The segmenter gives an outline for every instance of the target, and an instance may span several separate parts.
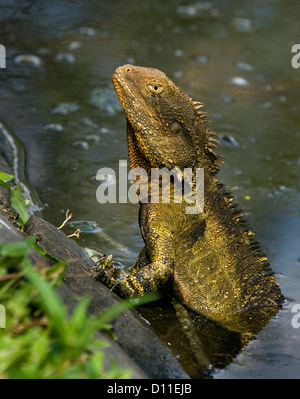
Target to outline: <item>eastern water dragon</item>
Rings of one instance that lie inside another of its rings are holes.
[[[128,274],[107,266],[102,269],[98,277],[119,295],[125,297],[157,290],[169,283],[177,300],[188,308],[213,320],[229,330],[237,332],[258,332],[278,310],[282,299],[282,294],[267,259],[231,193],[219,180],[217,176],[221,159],[215,152],[218,142],[217,135],[208,128],[206,118],[207,114],[201,110],[202,103],[194,101],[185,94],[162,72],[157,69],[125,65],[116,69],[112,79],[116,92],[127,118],[127,140],[130,165],[131,169],[142,168],[147,172],[148,178],[145,183],[149,186],[149,197],[140,201],[139,222],[142,235],[145,245],[136,262]],[[186,208],[190,205],[183,195],[181,203],[175,202],[174,183],[171,178],[171,203],[151,202],[151,192],[156,189],[161,193],[159,187],[152,187],[151,172],[155,168],[169,170],[176,169],[183,172],[186,168],[193,171],[192,189],[195,190],[195,180],[196,170],[204,169],[204,206],[201,213],[187,213]],[[141,180],[139,190],[142,186]]]

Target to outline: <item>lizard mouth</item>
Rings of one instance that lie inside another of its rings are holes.
[[[131,115],[132,111],[130,108],[129,104],[133,104],[132,109],[138,108],[142,108],[144,113],[149,115],[150,117],[154,116],[137,95],[135,95],[130,86],[126,81],[126,74],[124,78],[122,75],[127,73],[125,67],[118,67],[112,77],[112,82],[121,105],[124,110],[127,117],[130,122],[133,123],[135,118]]]
[[[117,72],[115,72],[112,77],[113,86],[114,86],[116,93],[118,97],[119,101],[121,105],[124,109],[125,111],[126,94],[126,92],[124,88],[125,84],[124,83],[120,77]]]

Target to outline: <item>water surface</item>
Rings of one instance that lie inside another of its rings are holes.
[[[300,330],[292,326],[293,306],[300,303],[300,239],[299,190],[300,160],[299,93],[300,69],[293,69],[291,47],[299,38],[299,2],[295,0],[284,3],[277,0],[245,2],[223,1],[196,2],[180,0],[159,2],[126,0],[104,1],[4,1],[0,1],[0,41],[7,50],[7,69],[0,69],[0,120],[7,131],[18,140],[20,175],[32,190],[43,217],[58,227],[64,219],[66,210],[70,209],[74,221],[88,221],[99,227],[81,234],[79,244],[114,254],[116,259],[130,266],[143,246],[137,220],[138,206],[133,204],[99,204],[96,200],[97,181],[95,177],[99,168],[110,167],[117,171],[120,159],[127,159],[124,115],[117,101],[111,82],[111,75],[117,66],[127,63],[160,68],[194,99],[204,102],[211,121],[210,127],[221,135],[223,144],[219,150],[225,161],[220,174],[222,181],[231,188],[267,254],[278,281],[287,300],[284,308],[248,346],[225,368],[214,372],[214,378],[299,378]],[[116,249],[115,241],[120,243],[129,250]]]

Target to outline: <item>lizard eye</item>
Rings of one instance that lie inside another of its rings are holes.
[[[159,94],[162,92],[163,88],[160,84],[156,83],[149,83],[147,86],[147,88],[150,93]]]

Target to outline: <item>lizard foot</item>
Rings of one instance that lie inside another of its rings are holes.
[[[96,280],[101,282],[118,295],[122,297],[128,297],[134,295],[134,291],[126,282],[126,278],[129,276],[123,272],[118,262],[112,261],[112,255],[104,256],[99,259],[96,263],[94,270],[97,273],[94,277]]]

